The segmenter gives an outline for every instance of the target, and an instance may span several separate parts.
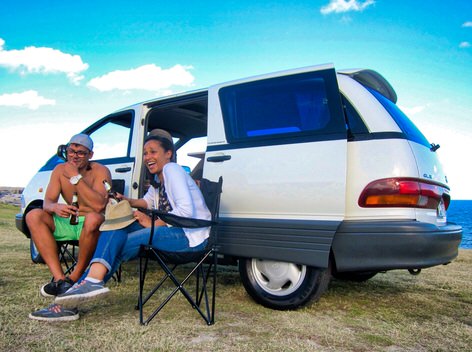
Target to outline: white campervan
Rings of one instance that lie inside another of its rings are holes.
[[[239,265],[242,281],[247,291],[258,302],[274,309],[293,309],[318,298],[326,288],[331,277],[361,281],[369,279],[379,272],[395,269],[407,269],[414,274],[420,269],[450,262],[457,256],[462,230],[460,226],[448,222],[446,213],[450,200],[448,182],[437,156],[438,145],[431,144],[396,105],[396,92],[381,75],[371,70],[336,71],[332,65],[322,65],[263,75],[221,84],[205,89],[152,100],[117,111],[101,119],[85,130],[95,141],[94,160],[108,166],[114,180],[122,180],[126,196],[139,197],[143,195],[149,180],[142,162],[142,148],[145,135],[154,128],[166,129],[174,136],[177,150],[177,162],[186,166],[193,177],[215,180],[223,176],[224,186],[221,202],[218,241],[226,262]],[[23,214],[41,205],[51,170],[63,159],[54,155],[24,189],[21,213],[17,217],[17,227],[28,236]]]

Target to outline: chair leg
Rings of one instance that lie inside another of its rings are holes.
[[[212,251],[208,252],[181,282],[180,282],[173,272],[176,266],[170,269],[153,248],[148,249],[154,256],[165,273],[165,275],[147,296],[145,300],[143,300],[143,293],[145,274],[145,270],[147,270],[147,264],[148,256],[144,258],[145,264],[142,263],[143,257],[140,257],[140,282],[138,302],[138,307],[140,311],[140,323],[143,325],[147,325],[162,309],[179,290],[195,310],[196,309],[200,316],[205,320],[208,325],[212,325],[214,322],[214,293],[212,299],[212,306],[211,311],[209,303],[206,285],[209,275],[206,275],[204,269],[202,268],[203,264],[212,253]],[[162,284],[168,278],[170,278],[176,287],[172,291],[166,298],[149,316],[145,321],[143,317],[143,306]],[[197,293],[195,301],[184,286],[191,277],[199,271],[202,276],[202,286],[201,293]],[[200,306],[201,300],[205,297],[206,314],[201,310]],[[215,286],[216,279],[216,271],[213,277]],[[215,287],[213,289],[213,294],[215,291]]]
[[[152,296],[162,285],[169,277],[168,275],[164,275],[161,279],[156,285],[146,296],[142,301],[142,305],[144,306],[144,305]],[[175,264],[171,270],[172,271],[178,266],[176,265]],[[139,309],[139,307],[137,304],[136,309]],[[144,281],[143,279],[143,283],[144,285]]]
[[[113,280],[119,283],[121,283],[122,270],[122,266],[121,263],[119,267],[113,276],[112,277]]]
[[[217,270],[217,262],[218,264],[217,249],[216,251],[214,247],[212,252],[213,256],[213,277],[212,298],[212,309],[211,320],[210,325],[214,324],[215,311],[216,299],[216,290]]]
[[[205,305],[207,312],[208,321],[208,325],[214,324],[214,320],[216,300],[216,294],[217,260],[217,254],[215,250],[212,250],[212,262],[208,263],[208,268],[206,272],[202,266],[202,287],[201,291],[196,291],[199,292],[197,299],[197,304],[200,306],[203,298],[205,298]],[[208,299],[208,293],[207,288],[208,280],[211,276],[212,280],[211,312],[210,309],[210,305]],[[198,280],[197,282],[197,288],[198,286]]]
[[[205,299],[206,316],[211,319],[210,306],[208,300],[208,293],[207,288],[208,278],[210,277],[210,273],[212,268],[212,263],[209,263],[207,271],[202,265],[197,272],[196,295],[196,304],[200,307],[203,299]],[[199,288],[200,276],[202,281],[201,289]]]
[[[143,258],[141,257],[140,256],[139,263],[139,291],[138,302],[139,314],[140,324],[144,326],[143,317],[143,298],[142,300],[143,293],[143,289],[145,276],[145,272],[147,268],[148,257],[144,259],[145,260],[144,269],[143,267]]]
[[[59,249],[58,253],[59,261],[63,267],[64,273],[66,275],[70,274],[73,270],[77,263],[76,259],[76,246],[72,244],[66,243],[62,243],[64,244],[59,245]],[[55,277],[51,277],[51,282],[53,282]],[[69,245],[72,246],[72,250],[69,250]]]

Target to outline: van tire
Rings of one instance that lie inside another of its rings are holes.
[[[43,264],[45,263],[34,243],[32,239],[30,239],[30,252],[31,260],[36,264]]]
[[[249,295],[258,303],[269,308],[279,310],[287,310],[296,309],[306,304],[311,301],[317,301],[323,293],[328,287],[331,274],[331,265],[327,268],[317,268],[304,265],[253,258],[241,258],[239,261],[239,269],[242,282]]]

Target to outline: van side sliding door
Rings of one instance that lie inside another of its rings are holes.
[[[270,75],[213,87],[209,90],[208,145],[204,173],[205,177],[213,179],[223,175],[224,185],[220,215],[222,222],[219,238],[223,253],[238,256],[260,258],[291,262],[320,267],[327,267],[331,242],[337,227],[344,217],[345,203],[347,136],[335,70],[330,64],[306,69]]]

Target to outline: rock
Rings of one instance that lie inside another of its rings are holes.
[[[20,187],[0,187],[0,203],[13,205],[18,206],[20,206],[21,202],[21,192],[22,194],[24,188]]]

